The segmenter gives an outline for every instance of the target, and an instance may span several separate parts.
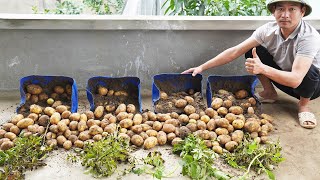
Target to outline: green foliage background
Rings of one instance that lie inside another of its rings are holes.
[[[32,9],[35,14],[41,13],[48,14],[66,14],[70,15],[75,14],[83,14],[84,9],[89,9],[92,13],[93,14],[104,15],[117,14],[121,14],[123,10],[125,4],[125,0],[83,0],[79,2],[77,2],[73,0],[65,0],[63,1],[57,0],[55,9],[45,9],[44,12],[39,12],[38,7],[33,5]]]
[[[265,16],[270,15],[266,7],[266,0],[167,0],[162,4],[162,9],[168,6],[165,10],[165,15],[177,15],[198,16]]]

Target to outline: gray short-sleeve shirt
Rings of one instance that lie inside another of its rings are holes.
[[[312,58],[313,60],[312,64],[320,69],[320,35],[315,28],[314,28],[305,21],[301,20],[299,24],[292,34],[286,39],[283,39],[281,34],[280,29],[276,22],[271,22],[264,25],[255,30],[251,37],[252,37],[260,44],[265,47],[268,51],[274,58],[274,60],[279,67],[286,71],[291,71],[294,60],[297,55]]]

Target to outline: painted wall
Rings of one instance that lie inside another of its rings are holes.
[[[271,20],[269,17],[257,19],[253,17],[249,18],[235,19],[224,17],[217,18],[209,17],[200,19],[196,17],[169,17],[143,19],[143,17],[133,19],[122,17],[115,19],[108,16],[98,19],[91,16],[60,16],[38,16],[34,15],[30,17],[14,15],[0,18],[0,90],[19,89],[19,79],[25,76],[36,74],[43,75],[61,75],[73,77],[77,82],[80,89],[85,88],[88,78],[95,76],[136,76],[140,78],[143,89],[151,90],[152,77],[156,74],[163,73],[179,73],[193,66],[197,66],[215,56],[225,49],[237,44],[250,36],[255,28]],[[239,75],[246,74],[244,66],[244,57],[240,57],[238,60],[219,68],[212,69],[204,73],[205,77],[210,74],[231,75]],[[314,24],[320,30],[320,20],[314,20],[310,22]]]

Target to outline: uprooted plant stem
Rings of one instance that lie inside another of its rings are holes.
[[[244,140],[238,147],[237,147],[233,153],[227,152],[223,155],[223,159],[231,166],[235,168],[238,168],[246,170],[245,174],[240,178],[244,179],[248,178],[251,169],[260,175],[263,171],[267,174],[270,179],[276,179],[272,171],[274,167],[284,160],[281,154],[282,147],[280,146],[279,141],[275,143],[269,141],[266,145],[261,145],[254,140],[250,139],[248,134]]]
[[[0,171],[0,179],[24,179],[24,175],[25,171],[37,169],[38,167],[45,166],[44,159],[46,159],[47,155],[52,149],[52,147],[44,146],[42,142],[44,141],[43,137],[36,136],[32,136],[24,137],[22,136],[17,138],[14,147],[5,151],[0,151],[0,166],[3,166],[3,170]]]

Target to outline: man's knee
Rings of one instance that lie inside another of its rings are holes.
[[[306,98],[310,98],[316,96],[318,97],[320,95],[316,94],[315,93],[315,92],[319,92],[319,88],[320,88],[319,84],[320,74],[319,69],[317,68],[313,65],[312,64],[309,70],[304,78],[302,82],[294,91],[301,96]]]

